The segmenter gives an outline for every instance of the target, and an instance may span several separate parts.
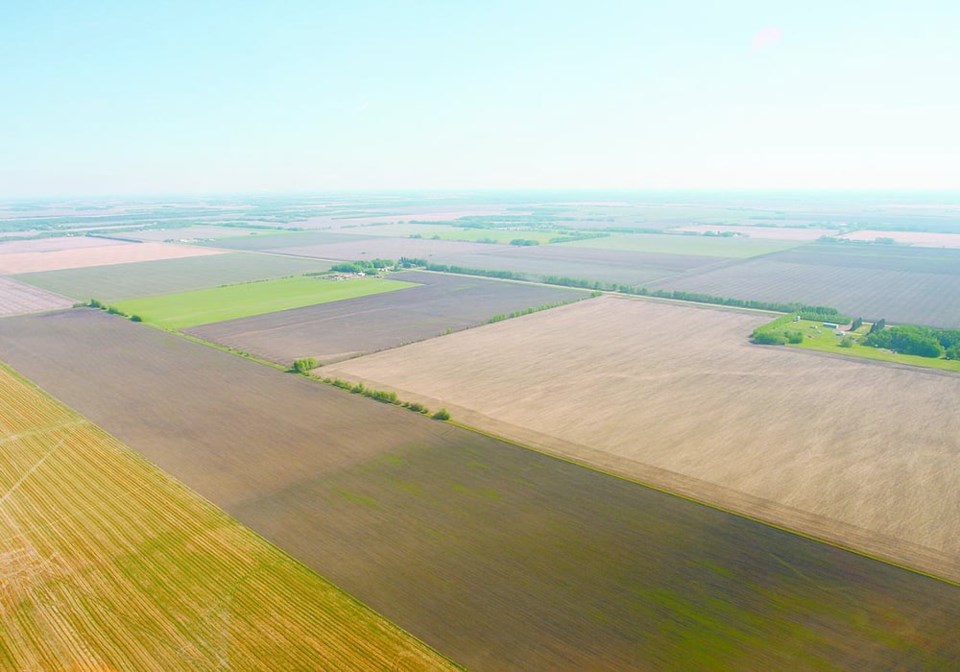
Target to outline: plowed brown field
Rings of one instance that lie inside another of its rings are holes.
[[[325,367],[323,375],[366,381],[435,406],[443,404],[465,422],[828,538],[960,579],[960,413],[960,377],[922,370],[834,358],[749,344],[747,336],[769,317],[707,308],[670,305],[646,300],[606,297]]]

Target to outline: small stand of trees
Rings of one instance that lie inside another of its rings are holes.
[[[395,266],[394,261],[389,259],[381,259],[377,258],[372,260],[357,260],[349,262],[343,262],[336,264],[331,267],[331,271],[335,272],[346,273],[374,272],[385,269],[391,268]]]
[[[291,371],[299,374],[306,375],[313,369],[317,367],[318,363],[316,359],[311,357],[296,359],[292,364]]]
[[[874,324],[867,337],[863,341],[863,345],[888,349],[894,352],[931,358],[945,357],[949,359],[960,359],[960,329],[941,329],[911,325],[903,325],[886,328],[883,319]]]
[[[83,306],[104,310],[110,314],[126,318],[133,322],[142,322],[142,318],[138,315],[134,314],[132,315],[128,314],[116,307],[108,305],[96,299],[92,298],[84,303],[74,304],[74,307]]]

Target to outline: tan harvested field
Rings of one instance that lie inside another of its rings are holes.
[[[70,307],[74,303],[71,299],[37,287],[19,282],[11,278],[0,276],[0,316],[23,314]]]
[[[148,463],[108,434],[0,365],[0,579],[0,670],[154,670],[275,669],[279,670],[366,669],[434,670],[452,667],[436,653],[351,598]]]
[[[28,252],[0,255],[0,274],[14,274],[100,266],[218,254],[224,253],[214,249],[159,243],[133,243],[119,244],[107,241],[107,245],[40,252]]]
[[[325,367],[324,374],[365,381],[435,405],[441,403],[468,423],[829,539],[960,579],[960,416],[960,376],[751,345],[746,337],[769,316],[614,297],[605,297]]]
[[[753,226],[718,225],[702,224],[678,227],[670,231],[705,233],[710,232],[729,232],[749,237],[779,240],[802,241],[813,241],[823,236],[836,234],[837,230],[824,228]]]
[[[935,247],[960,248],[960,234],[954,233],[919,232],[897,231],[860,230],[846,234],[840,237],[848,240],[872,242],[879,238],[886,238],[891,239],[898,243],[922,247]]]

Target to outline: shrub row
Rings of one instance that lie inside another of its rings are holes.
[[[320,380],[325,383],[381,402],[399,406],[423,415],[430,415],[429,408],[417,402],[406,402],[399,400],[395,392],[368,388],[362,383],[353,384],[348,381],[338,378],[325,377]],[[450,419],[450,414],[446,409],[441,408],[430,416],[434,419],[445,421]]]
[[[116,315],[126,318],[134,322],[142,322],[142,318],[138,315],[135,314],[131,315],[113,306],[108,305],[96,299],[91,298],[86,303],[73,304],[77,307],[83,306],[95,308],[108,312],[109,314]]]

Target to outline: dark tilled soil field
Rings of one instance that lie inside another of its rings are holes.
[[[960,250],[860,244],[811,244],[799,249],[698,271],[656,283],[657,288],[701,293],[745,299],[781,302],[800,302],[834,307],[851,316],[861,316],[869,320],[885,319],[894,323],[910,323],[953,328],[960,327]]]
[[[484,323],[494,316],[553,303],[574,301],[589,296],[583,291],[499,281],[473,277],[420,272],[406,272],[389,277],[424,285],[398,292],[393,296],[377,295],[217,323],[188,330],[190,334],[274,361],[287,364],[299,357],[314,357],[321,363],[330,363],[363,353],[378,351]]]
[[[330,268],[330,264],[319,260],[300,259],[272,254],[232,253],[199,257],[42,272],[18,275],[18,280],[81,300],[92,298],[111,301],[214,287],[229,284],[326,271]]]
[[[948,669],[960,656],[956,627],[960,612],[960,589],[774,529],[257,364],[98,311],[76,310],[0,320],[0,357],[315,570],[455,660],[473,669]]]
[[[724,260],[713,257],[665,254],[541,245],[528,247],[489,246],[473,253],[439,254],[430,260],[435,263],[493,270],[506,270],[529,275],[535,279],[541,276],[552,275],[629,285],[640,285],[697,269],[703,269],[722,264]]]

